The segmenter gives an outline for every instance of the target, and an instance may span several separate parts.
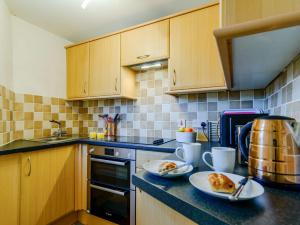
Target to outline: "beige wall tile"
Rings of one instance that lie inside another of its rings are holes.
[[[27,94],[25,94],[24,97],[24,103],[33,103],[34,101],[33,95]]]
[[[37,103],[42,104],[43,102],[43,97],[41,96],[34,96],[34,103]]]

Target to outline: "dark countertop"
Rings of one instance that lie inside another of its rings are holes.
[[[261,196],[252,200],[240,202],[232,202],[216,198],[205,194],[195,188],[190,184],[188,179],[191,174],[198,171],[206,171],[210,169],[201,162],[200,168],[190,174],[180,178],[172,179],[168,179],[157,177],[146,172],[142,171],[133,176],[133,183],[144,191],[157,199],[195,222],[203,225],[220,224],[241,224],[245,225],[249,224],[262,225],[287,225],[300,224],[300,216],[299,212],[300,206],[300,192],[282,190],[273,188],[265,187],[265,193]],[[247,175],[247,169],[244,167],[236,166],[235,173],[242,175]],[[210,150],[211,146],[219,144],[202,144],[202,152]]]
[[[5,145],[0,147],[0,155],[4,155],[24,152],[40,150],[48,148],[56,147],[61,146],[73,144],[87,144],[94,145],[111,147],[128,148],[141,150],[154,151],[173,153],[179,145],[176,141],[171,141],[161,145],[146,145],[126,143],[116,142],[112,142],[104,139],[100,140],[90,139],[85,136],[72,135],[69,139],[53,143],[40,142],[29,140],[17,140]]]

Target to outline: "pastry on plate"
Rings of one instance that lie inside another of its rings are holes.
[[[159,172],[162,172],[167,171],[173,169],[175,169],[177,167],[176,163],[172,162],[166,162],[168,161],[161,163],[159,166]]]
[[[209,175],[208,174],[208,178],[212,191],[216,192],[227,193],[233,193],[235,190],[235,183],[229,178],[226,175],[218,173],[213,173]]]

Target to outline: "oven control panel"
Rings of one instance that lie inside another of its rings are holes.
[[[134,149],[120,148],[109,147],[101,146],[89,146],[89,154],[91,155],[100,156],[104,156],[116,158],[126,159],[135,160],[136,156],[135,155],[135,151]]]

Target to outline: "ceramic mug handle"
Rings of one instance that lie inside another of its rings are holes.
[[[183,157],[184,156],[181,156],[179,155],[180,151],[182,155],[183,155],[183,151],[182,153],[183,149],[182,147],[178,147],[177,149],[176,147],[175,154],[179,159],[180,159],[184,161],[185,161]]]
[[[215,168],[210,164],[206,161],[205,157],[206,155],[210,155],[212,158],[212,153],[210,152],[204,152],[202,156],[202,160],[203,160],[205,164],[213,170],[215,170]]]

